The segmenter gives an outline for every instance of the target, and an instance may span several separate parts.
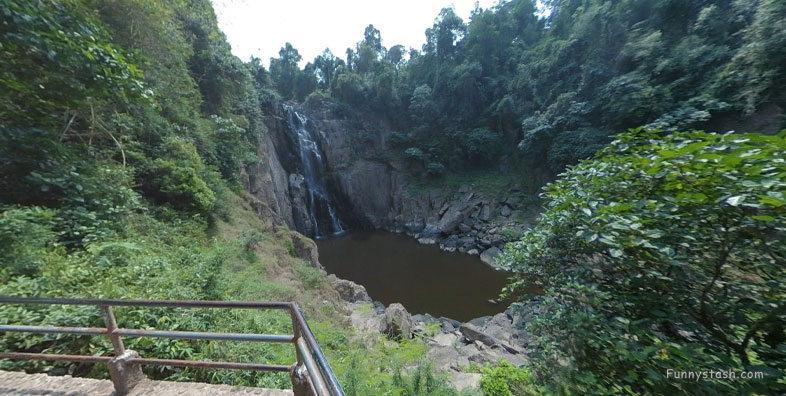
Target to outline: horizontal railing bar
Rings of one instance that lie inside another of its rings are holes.
[[[91,363],[105,363],[111,361],[112,357],[106,356],[93,356],[77,355],[55,354],[32,353],[10,352],[0,352],[0,359],[27,360],[61,361],[67,361]]]
[[[52,327],[38,326],[16,325],[0,325],[0,331],[20,332],[39,333],[53,333],[57,334],[61,333],[68,334],[107,335],[109,331],[105,328],[75,327]]]
[[[147,330],[125,329],[118,329],[113,332],[121,336],[189,339],[220,340],[235,341],[247,341],[281,343],[290,343],[294,342],[294,335],[286,335],[251,334],[237,333],[223,333],[201,332]],[[40,333],[63,334],[106,335],[109,333],[106,328],[53,327],[32,326],[20,325],[0,325],[0,331]]]
[[[136,337],[148,337],[167,338],[190,339],[220,340],[235,341],[250,341],[280,343],[294,343],[294,335],[274,335],[264,334],[230,333],[197,332],[183,331],[144,330],[130,329],[116,329],[113,333],[123,336]]]
[[[248,363],[223,362],[219,361],[204,361],[182,360],[147,358],[132,358],[127,361],[134,363],[148,365],[156,365],[180,367],[193,367],[210,368],[227,369],[250,370],[265,371],[288,372],[293,366]]]
[[[249,363],[241,363],[214,361],[200,361],[146,358],[132,358],[128,360],[131,363],[180,367],[196,367],[226,369],[250,370],[265,371],[288,372],[292,366]],[[1,352],[0,359],[27,360],[64,361],[91,363],[107,363],[113,359],[113,357],[107,356],[96,356],[53,354],[27,353],[13,352]]]
[[[158,307],[193,308],[225,308],[248,309],[280,309],[287,310],[291,309],[291,304],[287,302],[267,302],[245,301],[197,301],[175,300],[124,300],[102,299],[77,299],[55,298],[24,298],[0,296],[0,303],[29,304],[81,305],[110,306]]]

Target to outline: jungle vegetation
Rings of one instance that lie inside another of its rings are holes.
[[[320,101],[345,118],[384,117],[395,127],[390,143],[412,163],[413,175],[431,179],[509,164],[523,181],[538,171],[553,181],[544,188],[545,208],[537,223],[501,259],[515,273],[509,291],[536,277],[546,292],[536,300],[546,312],[526,326],[531,338],[531,365],[519,368],[504,364],[482,368],[481,390],[488,396],[543,394],[776,394],[786,392],[786,283],[786,183],[784,121],[786,70],[786,3],[777,0],[625,1],[584,0],[504,1],[489,9],[477,8],[466,22],[448,7],[437,16],[421,49],[383,45],[382,33],[369,24],[356,46],[337,56],[328,51],[302,66],[298,50],[286,43],[267,69],[259,58],[244,62],[232,55],[209,0],[3,0],[0,7],[0,294],[18,296],[300,300],[348,394],[457,395],[421,356],[423,344],[382,340],[367,348],[336,321],[336,302],[321,272],[289,253],[293,234],[255,216],[245,197],[246,168],[264,160],[256,151],[265,132],[265,112],[282,101]],[[121,326],[279,333],[288,331],[288,318],[262,313],[194,311],[186,315],[164,310],[119,310]],[[155,341],[140,339],[128,345],[145,356],[287,363],[293,359],[291,351],[268,346],[233,346],[215,342]],[[112,350],[107,339],[7,335],[0,336],[0,348],[36,352],[98,354]],[[99,317],[82,308],[0,307],[0,322],[95,326]],[[287,388],[287,376],[226,371],[148,368],[151,377]],[[758,380],[676,381],[665,376],[667,371],[746,370],[765,374]],[[2,362],[0,367],[107,377],[102,365]]]
[[[505,1],[488,9],[477,8],[466,22],[450,8],[444,8],[426,32],[423,48],[405,48],[400,45],[383,46],[383,33],[370,24],[356,46],[339,55],[326,50],[298,71],[296,50],[288,44],[271,64],[271,76],[283,97],[303,101],[310,92],[331,98],[336,109],[386,117],[395,127],[394,144],[406,155],[422,163],[419,172],[433,174],[510,162],[541,168],[553,176],[580,159],[588,157],[611,141],[612,135],[637,126],[671,131],[694,129],[749,132],[776,132],[784,127],[782,113],[786,100],[780,88],[786,79],[786,32],[783,28],[786,6],[777,0],[747,1],[723,0],[684,1],[674,0],[638,1],[554,0],[538,3],[527,0]]]

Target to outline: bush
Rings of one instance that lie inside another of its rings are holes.
[[[462,152],[462,157],[474,161],[480,161],[489,162],[497,159],[496,157],[502,153],[504,145],[501,136],[488,128],[476,128],[471,130],[462,131],[452,134],[456,144]]]
[[[37,275],[47,256],[47,249],[55,242],[55,234],[51,229],[54,223],[54,211],[33,207],[28,208],[4,208],[0,214],[0,271],[6,270],[5,275],[0,272],[0,283],[7,281],[4,276],[16,276],[20,275],[31,276]]]
[[[402,148],[412,143],[412,139],[406,134],[398,131],[392,131],[388,142],[394,147],[398,148]]]
[[[59,233],[59,239],[69,247],[80,246],[107,238],[123,230],[122,218],[139,205],[139,195],[130,188],[132,181],[131,170],[111,163],[94,165],[81,162],[78,166],[71,167],[68,172],[59,170],[55,173],[43,174],[32,173],[30,179],[42,188],[59,189],[63,194],[59,200],[60,208],[57,213],[58,222],[55,228]]]
[[[296,272],[300,281],[306,286],[311,289],[317,288],[319,286],[324,282],[326,274],[324,270],[310,266],[307,262],[306,264],[299,264],[296,268]]]
[[[545,394],[545,390],[536,384],[534,376],[529,369],[523,368],[517,368],[510,363],[505,361],[501,361],[495,366],[487,366],[482,371],[483,377],[480,382],[480,387],[485,396],[539,396]]]
[[[581,128],[576,130],[564,131],[557,133],[548,149],[547,156],[547,163],[550,170],[555,173],[563,171],[566,166],[576,164],[579,160],[591,157],[593,155],[608,144],[611,135],[610,131],[596,128]]]
[[[509,242],[516,241],[520,239],[524,235],[523,232],[515,228],[509,227],[502,227],[499,232],[504,241]]]
[[[216,145],[216,156],[219,170],[224,179],[231,181],[235,181],[239,178],[239,173],[243,167],[255,163],[259,161],[252,146],[245,136],[245,131],[234,123],[231,119],[213,116],[213,139]]]
[[[786,390],[783,380],[786,361],[782,346],[786,343],[786,221],[786,135],[679,133],[667,136],[655,131],[634,130],[620,135],[594,159],[570,168],[556,181],[545,188],[549,200],[537,226],[527,231],[521,241],[511,245],[501,260],[518,274],[512,290],[529,283],[532,276],[543,280],[546,297],[541,301],[546,313],[529,324],[533,365],[545,378],[550,388],[564,394],[761,394]],[[682,381],[667,378],[667,371],[730,370],[762,371],[764,379]]]
[[[0,200],[10,204],[31,205],[56,209],[52,227],[58,234],[58,239],[70,248],[83,245],[106,237],[122,230],[120,219],[139,203],[139,196],[132,189],[132,170],[111,161],[81,158],[77,148],[60,144],[53,135],[37,130],[9,130],[0,131]]]
[[[153,193],[177,208],[204,213],[209,212],[213,207],[216,195],[199,175],[206,169],[193,144],[187,142],[180,138],[172,137],[167,140],[165,144],[169,158],[156,158],[149,167],[150,173],[149,177],[154,189]]]

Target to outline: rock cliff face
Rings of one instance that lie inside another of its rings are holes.
[[[270,134],[266,134],[257,150],[257,156],[263,160],[246,170],[246,189],[258,200],[254,202],[255,209],[260,217],[273,219],[273,224],[278,226],[285,225],[294,229],[294,223],[292,201],[289,194],[289,176],[280,161]]]
[[[472,186],[463,186],[453,189],[434,189],[414,194],[411,187],[417,181],[410,175],[407,165],[388,145],[390,129],[384,120],[362,120],[348,121],[337,117],[326,107],[318,105],[301,105],[294,108],[308,118],[308,125],[323,155],[325,184],[341,223],[351,229],[366,228],[378,228],[410,234],[423,243],[438,243],[443,250],[481,255],[485,262],[491,264],[506,242],[516,238],[526,225],[520,220],[526,216],[531,205],[527,200],[529,196],[520,187],[514,186],[493,196],[486,196],[473,190]],[[282,107],[270,111],[267,119],[268,133],[259,155],[267,160],[258,165],[249,190],[267,205],[267,212],[278,218],[281,223],[309,235],[313,235],[306,187],[299,164],[298,145]]]

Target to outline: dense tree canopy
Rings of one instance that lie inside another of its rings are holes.
[[[384,47],[384,33],[370,26],[365,29],[363,40],[347,52],[347,62],[326,73],[322,65],[313,69],[321,79],[318,87],[345,105],[389,118],[406,138],[406,148],[416,147],[427,154],[422,161],[442,163],[451,167],[496,163],[503,154],[510,154],[529,166],[542,167],[553,175],[611,141],[609,135],[636,125],[675,131],[690,128],[775,132],[782,128],[786,96],[777,88],[785,82],[786,36],[780,22],[786,19],[786,7],[778,0],[749,1],[707,0],[688,2],[667,0],[614,2],[603,0],[565,0],[544,2],[543,10],[532,0],[510,0],[485,10],[477,8],[465,22],[450,8],[442,10],[426,33],[423,49],[410,49],[406,57],[401,46]],[[494,155],[467,155],[467,147],[481,145],[475,151]],[[471,139],[482,129],[484,139]],[[317,58],[313,64],[324,65],[326,60]],[[506,150],[496,150],[502,140]]]

